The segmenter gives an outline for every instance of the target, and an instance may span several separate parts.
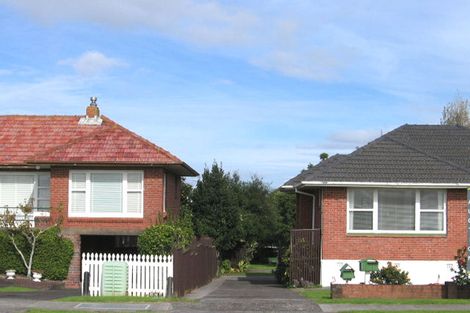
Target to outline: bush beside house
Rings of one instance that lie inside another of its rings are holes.
[[[43,271],[44,278],[52,280],[63,280],[67,278],[68,271],[73,254],[73,244],[69,239],[63,238],[60,234],[60,229],[57,227],[53,227],[43,234],[38,241],[35,254],[33,261],[33,265],[34,269]],[[0,262],[0,273],[4,273],[8,269],[15,269],[18,274],[26,274],[26,269],[10,240],[4,233],[0,233]],[[18,244],[22,246],[22,251],[26,251],[28,245],[24,239],[20,239]]]

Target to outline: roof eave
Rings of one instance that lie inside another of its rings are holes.
[[[108,161],[104,162],[82,161],[56,161],[52,162],[44,161],[36,160],[38,161],[30,161],[24,164],[20,165],[14,165],[17,167],[21,166],[25,167],[44,166],[50,167],[51,166],[66,166],[81,167],[85,166],[108,167],[160,167],[167,168],[176,172],[181,176],[199,176],[199,173],[187,164],[185,162],[179,163],[162,163],[154,162],[156,163],[148,162],[136,163],[128,162],[120,162]]]
[[[470,188],[470,182],[460,183],[440,183],[418,182],[359,182],[337,181],[301,181],[297,188],[313,186],[311,187],[377,187],[400,188]]]

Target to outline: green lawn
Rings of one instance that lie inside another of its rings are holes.
[[[11,286],[7,287],[0,287],[0,292],[25,292],[38,291],[37,289],[21,287]]]
[[[347,299],[330,299],[330,290],[320,289],[301,289],[300,292],[303,296],[314,301],[315,302],[321,304],[410,304],[415,305],[424,304],[470,304],[470,299],[387,299],[369,298]]]
[[[114,302],[125,303],[123,302],[132,303],[139,303],[162,302],[188,302],[195,301],[185,298],[179,298],[175,297],[171,298],[157,297],[151,297],[147,296],[145,297],[123,296],[98,296],[94,297],[88,296],[72,296],[56,299],[53,301],[64,302],[82,302],[105,303],[110,303]]]
[[[275,265],[267,264],[249,264],[248,267],[248,271],[255,272],[260,270],[263,271],[270,271],[275,270],[276,266]]]

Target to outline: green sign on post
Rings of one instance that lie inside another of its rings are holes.
[[[107,262],[104,262],[102,268],[102,296],[121,296],[126,295],[128,287],[128,266],[126,262],[111,261]]]

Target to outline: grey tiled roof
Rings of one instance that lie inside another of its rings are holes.
[[[396,183],[470,183],[470,129],[458,126],[438,125],[409,125],[405,124],[347,155],[335,155],[311,168],[303,171],[283,185],[288,186],[294,186],[306,181],[335,182],[373,182]]]

